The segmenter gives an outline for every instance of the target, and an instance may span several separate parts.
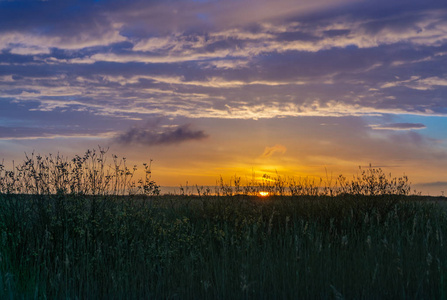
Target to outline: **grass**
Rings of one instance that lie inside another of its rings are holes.
[[[97,299],[251,299],[303,298],[342,299],[445,299],[447,291],[447,253],[444,243],[447,221],[445,212],[416,196],[408,196],[409,187],[401,181],[382,176],[383,172],[370,169],[343,184],[338,183],[325,189],[303,186],[301,190],[282,179],[242,187],[222,183],[220,193],[203,192],[201,196],[185,195],[157,195],[157,185],[150,178],[150,166],[146,165],[147,177],[140,181],[132,182],[134,169],[127,169],[123,161],[114,160],[109,168],[105,162],[105,153],[88,151],[85,156],[69,160],[31,156],[14,171],[0,171],[0,297],[6,299]],[[270,187],[271,197],[254,196],[256,189]],[[55,170],[62,164],[66,171]],[[64,179],[59,181],[56,174],[62,174]]]

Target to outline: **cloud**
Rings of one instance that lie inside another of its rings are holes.
[[[123,28],[125,32],[129,32],[133,34],[139,33],[145,35],[155,32],[159,33],[194,29],[223,29],[244,26],[265,20],[269,20],[307,14],[317,11],[325,11],[353,2],[360,2],[356,0],[303,0],[298,2],[293,0],[229,0],[224,2],[216,1],[134,1],[116,5],[105,14],[109,17],[124,24]],[[132,20],[139,20],[133,24]]]
[[[436,76],[429,77],[422,79],[418,76],[412,76],[406,80],[402,80],[398,81],[388,82],[382,85],[381,88],[391,88],[400,86],[404,86],[411,89],[424,91],[427,90],[432,90],[441,87],[447,87],[447,80]]]
[[[113,135],[105,131],[102,132],[97,130],[75,130],[67,128],[53,128],[31,127],[12,127],[0,126],[0,140],[23,140],[46,139],[51,139],[62,138],[66,139],[73,138],[79,138],[86,139],[90,138],[95,139],[104,139],[109,138]]]
[[[446,114],[447,100],[443,96],[447,87],[443,66],[447,64],[447,12],[436,8],[446,4],[432,5],[422,4],[412,0],[410,7],[382,2],[378,5],[348,1],[332,1],[338,9],[327,9],[328,0],[306,1],[281,0],[277,1],[231,0],[224,5],[217,1],[137,1],[125,2],[82,1],[77,5],[72,1],[54,4],[13,5],[13,1],[6,1],[0,9],[0,94],[21,105],[35,103],[26,113],[76,112],[86,124],[101,116],[113,123],[118,119],[137,120],[156,114],[172,117],[223,119],[262,119],[310,116],[367,116],[412,114],[429,116]],[[385,124],[372,129],[405,130],[426,128]],[[121,132],[133,124],[113,125],[113,132]],[[0,110],[0,117],[8,116]],[[27,120],[17,115],[16,120]]]
[[[434,182],[428,182],[419,184],[419,186],[430,187],[446,187],[447,189],[447,181],[438,181]]]
[[[280,154],[284,154],[287,150],[288,149],[284,146],[279,144],[277,144],[271,147],[265,147],[265,149],[262,155],[261,154],[261,158],[268,158],[277,153]]]
[[[425,129],[426,127],[424,124],[420,123],[390,123],[388,124],[384,124],[370,125],[371,128],[375,130],[394,130],[398,131],[403,130],[416,130]]]
[[[138,144],[150,146],[159,145],[166,145],[177,144],[191,140],[201,140],[207,138],[208,136],[203,130],[190,130],[190,124],[186,124],[184,125],[176,126],[172,128],[164,129],[160,130],[159,126],[154,126],[154,128],[146,128],[134,127],[118,135],[114,140],[120,144]]]

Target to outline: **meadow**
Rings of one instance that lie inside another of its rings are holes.
[[[144,178],[133,180],[137,167],[127,167],[125,160],[113,156],[109,165],[104,148],[69,159],[59,156],[30,156],[10,171],[0,164],[0,299],[334,299],[447,299],[447,253],[444,238],[447,228],[447,213],[427,197],[412,194],[407,177],[394,178],[379,169],[368,168],[349,179],[345,177],[329,178],[316,182],[307,178],[297,179],[264,176],[263,180],[242,184],[239,177],[227,182],[221,179],[214,190],[196,186],[195,196],[182,189],[180,195],[159,195],[159,188],[152,178],[150,164],[143,164]],[[268,191],[269,197],[259,197],[259,191]]]

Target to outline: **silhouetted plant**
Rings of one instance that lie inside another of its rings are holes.
[[[326,180],[306,177],[294,178],[288,178],[280,176],[277,172],[275,176],[264,174],[259,181],[253,178],[242,185],[240,178],[236,176],[231,178],[229,182],[225,181],[222,176],[218,180],[215,193],[217,195],[229,196],[241,193],[245,195],[257,195],[262,191],[268,192],[269,195],[282,196],[334,196],[346,194],[359,195],[409,195],[411,191],[411,187],[407,176],[397,177],[387,176],[381,168],[374,168],[370,165],[368,169],[363,169],[359,166],[360,174],[354,175],[350,181],[345,176],[341,175],[334,180],[332,177],[327,176]]]
[[[112,155],[113,165],[108,165],[106,161],[106,149],[99,147],[99,150],[87,150],[83,156],[76,156],[70,160],[62,155],[54,155],[40,156],[33,153],[29,156],[25,154],[25,161],[11,170],[5,170],[4,164],[0,165],[0,193],[9,194],[23,194],[42,195],[63,194],[88,195],[159,195],[159,187],[151,178],[151,163],[143,164],[144,170],[144,177],[135,182],[134,175],[138,166],[128,167],[125,158],[119,159],[116,155]]]

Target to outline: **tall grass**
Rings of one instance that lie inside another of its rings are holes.
[[[394,177],[390,174],[387,175],[381,168],[373,168],[370,164],[368,168],[359,167],[359,172],[350,179],[342,175],[335,178],[326,174],[326,178],[317,178],[302,177],[298,178],[290,177],[286,177],[276,174],[275,176],[264,174],[260,180],[256,179],[254,173],[252,179],[243,184],[241,178],[236,175],[226,182],[221,176],[217,182],[214,193],[216,195],[230,196],[239,194],[250,195],[258,195],[260,191],[266,192],[270,195],[289,196],[333,196],[346,194],[361,195],[408,195],[412,192],[410,183],[408,177],[404,175],[400,177]],[[197,194],[208,194],[212,191],[196,186]],[[180,190],[184,193],[183,186]]]
[[[131,169],[127,166],[125,158],[119,159],[116,155],[112,155],[112,163],[107,165],[106,149],[99,147],[99,149],[87,150],[83,156],[76,156],[70,159],[58,154],[54,156],[50,154],[46,156],[34,155],[26,156],[25,161],[11,170],[6,170],[3,164],[0,164],[0,194],[22,194],[45,195],[61,194],[92,195],[155,195],[159,193],[159,188],[151,178],[151,164],[143,163],[145,177],[138,180],[133,179],[137,168],[135,164]]]
[[[262,198],[248,195],[222,196],[209,193],[200,196],[174,195],[156,196],[155,181],[147,191],[137,182],[112,176],[128,176],[127,172],[107,173],[107,165],[103,163],[104,173],[83,167],[82,175],[77,177],[73,167],[67,167],[67,183],[54,187],[53,165],[44,163],[42,168],[35,165],[24,171],[20,165],[13,171],[3,171],[1,179],[4,188],[0,196],[0,298],[115,299],[275,299],[279,298],[370,299],[446,298],[447,253],[444,243],[447,221],[445,212],[434,206],[398,193],[380,192],[360,194],[340,193],[335,196],[306,194]],[[31,181],[26,184],[23,174],[36,174],[48,182],[47,186]],[[92,190],[92,183],[87,179],[96,174],[113,177],[94,179],[101,190]],[[90,152],[87,160],[96,154]]]

